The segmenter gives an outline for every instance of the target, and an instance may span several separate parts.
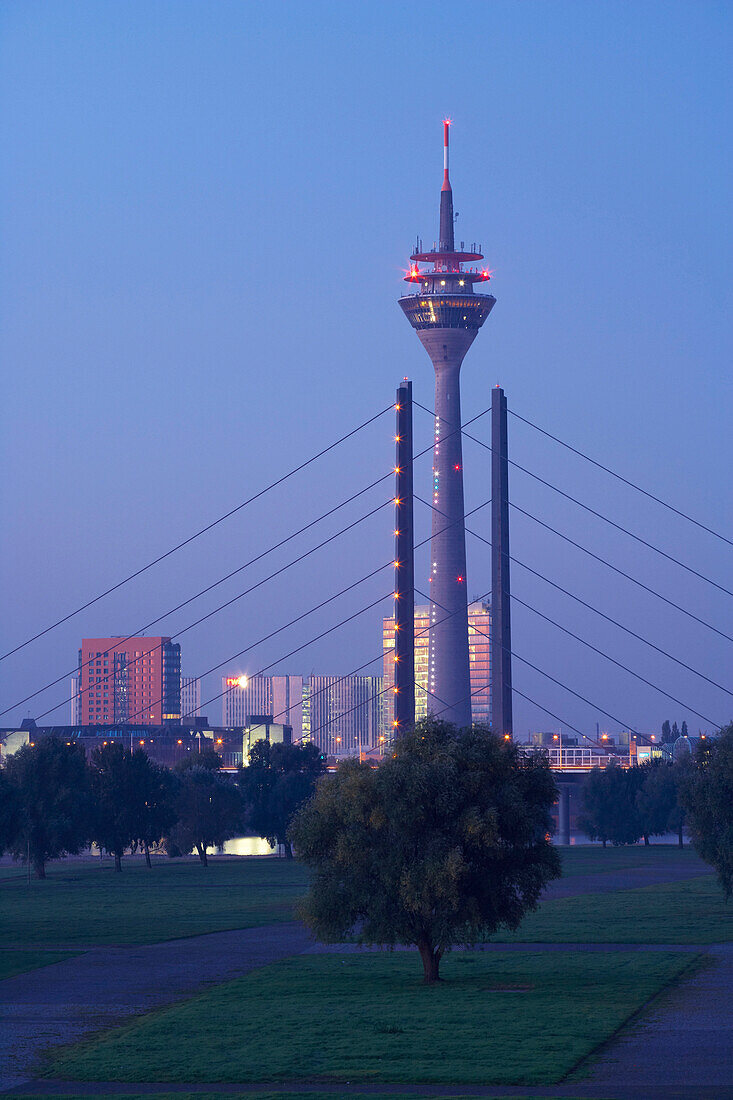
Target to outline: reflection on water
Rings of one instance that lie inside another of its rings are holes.
[[[265,856],[273,854],[276,850],[274,846],[270,845],[264,838],[256,837],[237,837],[224,842],[223,848],[209,849],[210,853],[214,855],[218,854],[244,856]]]

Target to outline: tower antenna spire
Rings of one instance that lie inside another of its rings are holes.
[[[444,141],[444,170],[443,181],[441,190],[440,205],[439,252],[454,252],[454,224],[452,191],[449,178],[449,131],[452,120],[446,117],[443,121]]]

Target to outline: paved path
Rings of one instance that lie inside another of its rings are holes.
[[[701,861],[696,860],[682,865],[673,865],[655,864],[648,866],[585,874],[570,875],[551,883],[543,894],[544,899],[550,900],[590,893],[605,893],[689,880],[696,877],[712,874],[710,867]]]
[[[224,932],[141,947],[97,947],[69,960],[18,975],[0,983],[0,1092],[27,1080],[41,1050],[80,1038],[91,1031],[114,1024],[123,1018],[187,997],[212,984],[231,979],[289,955],[300,953],[313,943],[300,924],[290,923],[243,930]]]
[[[694,976],[662,994],[601,1056],[590,1070],[575,1075],[573,1079],[610,1091],[611,1096],[621,1095],[620,1089],[635,1089],[637,1097],[651,1097],[656,1095],[697,1097],[705,1095],[704,1090],[717,1097],[733,1096],[733,943],[707,948],[710,964]]]

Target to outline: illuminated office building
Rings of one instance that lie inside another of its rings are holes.
[[[305,701],[308,738],[316,743],[329,756],[355,756],[368,749],[379,747],[383,734],[383,682],[381,677],[350,675],[342,677],[310,675]]]
[[[471,701],[471,719],[474,724],[490,725],[489,697],[490,663],[489,659],[490,607],[488,603],[474,602],[468,606],[468,628],[467,632]],[[415,606],[415,716],[417,721],[426,717],[429,710],[439,717],[449,719],[449,714],[439,714],[440,706],[434,699],[428,707],[430,609],[428,605]],[[383,619],[384,675],[384,720],[387,733],[392,729],[393,709],[394,663],[392,657],[394,650],[394,616]]]
[[[167,637],[117,637],[83,639],[79,652],[78,699],[72,701],[72,715],[80,725],[109,724],[124,722],[158,726],[167,721],[178,721],[181,716],[181,646]]]
[[[279,675],[256,675],[249,677],[245,674],[238,673],[222,678],[223,704],[223,726],[228,728],[246,725],[252,715],[270,715],[275,722],[292,727],[292,740],[297,741],[303,737],[303,676]]]
[[[194,677],[188,677],[181,675],[181,715],[187,718],[199,716],[201,705],[201,682],[200,678]]]

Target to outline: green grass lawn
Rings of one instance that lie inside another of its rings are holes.
[[[503,954],[457,951],[443,961],[444,983],[426,988],[417,954],[400,952],[363,955],[316,955],[291,958],[216,987],[184,1003],[150,1013],[133,1022],[56,1053],[44,1075],[86,1081],[261,1082],[307,1080],[516,1085],[557,1083],[665,985],[697,962],[697,957],[670,952],[586,954],[576,952]]]
[[[64,860],[51,866],[46,880],[33,880],[30,887],[19,881],[0,884],[0,921],[5,946],[45,945],[144,944],[212,932],[254,926],[293,919],[293,904],[306,888],[307,871],[295,862],[266,857],[255,859],[212,859],[207,870],[197,861],[155,861],[151,871],[140,861],[123,861],[123,872],[116,875],[110,864]]]
[[[527,916],[516,933],[501,933],[492,937],[493,942],[521,942],[703,944],[733,941],[733,904],[726,904],[717,878],[708,875],[680,882],[600,894],[590,894],[548,901],[541,904],[536,912]]]
[[[338,1100],[338,1095],[332,1091],[327,1092],[317,1091],[298,1092],[286,1091],[258,1091],[234,1094],[229,1092],[224,1094],[232,1100]],[[146,1100],[221,1100],[222,1092],[178,1092],[172,1093],[145,1093]],[[416,1092],[383,1092],[376,1093],[348,1092],[349,1100],[395,1100],[416,1100]],[[48,1094],[20,1095],[13,1093],[14,1100],[48,1100]],[[128,1094],[114,1093],[116,1100],[140,1100],[140,1093]],[[472,1100],[499,1100],[490,1093],[475,1094],[471,1093]],[[101,1094],[92,1095],[85,1093],[84,1100],[109,1100],[109,1094]],[[465,1100],[465,1095],[449,1095],[441,1094],[441,1100]],[[530,1100],[530,1097],[513,1095],[513,1100]],[[55,1095],[70,1097],[69,1093],[60,1093]],[[564,1097],[555,1100],[572,1100],[572,1098]],[[553,1098],[545,1096],[544,1100],[553,1100]],[[71,1100],[79,1100],[76,1096]]]
[[[24,972],[49,965],[75,957],[76,952],[60,952],[25,950],[6,950],[0,949],[0,981]]]
[[[224,1094],[231,1100],[338,1100],[338,1094],[333,1092],[311,1091],[303,1092],[258,1090],[235,1094],[228,1092]],[[178,1092],[172,1093],[145,1093],[146,1100],[221,1100],[222,1092]],[[348,1092],[348,1100],[416,1100],[416,1092],[382,1092],[378,1093]],[[13,1093],[14,1100],[48,1100],[48,1094],[21,1095]],[[470,1100],[499,1100],[492,1093],[476,1094],[472,1092]],[[116,1100],[140,1100],[140,1093],[128,1094],[114,1093]],[[92,1095],[85,1093],[84,1100],[109,1100],[109,1094],[101,1094]],[[465,1100],[465,1095],[449,1095],[441,1094],[441,1100]],[[530,1100],[530,1097],[513,1095],[513,1100]],[[55,1095],[70,1097],[70,1094],[60,1093]],[[555,1100],[572,1100],[572,1098],[564,1097]],[[545,1096],[544,1100],[553,1100],[553,1098]],[[71,1100],[79,1100],[75,1095]]]
[[[640,845],[616,847],[610,846],[604,850],[601,846],[586,846],[559,847],[563,870],[563,878],[568,878],[573,876],[617,871],[642,869],[651,866],[667,868],[698,868],[704,865],[692,847],[679,848],[675,845],[652,844],[648,846]]]

